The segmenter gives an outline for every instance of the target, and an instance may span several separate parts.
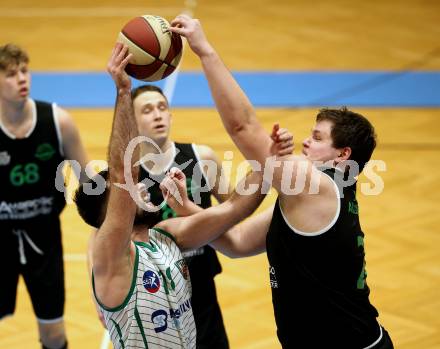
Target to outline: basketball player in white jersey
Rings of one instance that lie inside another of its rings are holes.
[[[117,89],[117,98],[111,138],[108,153],[109,159],[108,184],[103,195],[94,196],[85,194],[86,183],[78,189],[75,200],[81,215],[86,222],[98,228],[92,252],[94,294],[104,316],[105,323],[115,348],[196,348],[196,331],[191,306],[191,288],[187,267],[179,248],[186,249],[197,248],[210,242],[254,211],[264,197],[259,189],[252,195],[242,196],[234,192],[226,202],[188,217],[174,218],[155,224],[161,216],[137,209],[135,202],[126,188],[129,182],[137,183],[139,178],[138,167],[134,165],[139,157],[138,149],[131,156],[131,173],[127,174],[130,169],[124,168],[123,157],[130,140],[136,137],[138,133],[130,92],[131,83],[124,69],[131,55],[126,56],[129,48],[117,43],[108,64],[108,70],[115,82]],[[247,178],[247,185],[262,185],[262,175],[253,171]],[[169,191],[163,189],[164,196],[169,197]],[[91,179],[98,183],[98,178]]]

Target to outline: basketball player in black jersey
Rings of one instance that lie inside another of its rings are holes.
[[[356,176],[369,160],[376,144],[374,129],[368,120],[361,115],[345,109],[324,109],[319,112],[311,136],[303,142],[302,156],[290,155],[276,158],[271,156],[271,139],[257,119],[252,105],[205,37],[199,21],[181,14],[172,21],[170,30],[186,37],[189,45],[200,59],[218,110],[227,131],[245,157],[257,161],[269,175],[273,174],[272,185],[278,192],[278,199],[273,212],[265,212],[247,221],[233,234],[227,234],[212,243],[216,248],[232,256],[250,255],[266,250],[269,261],[269,274],[278,338],[284,348],[345,348],[350,349],[365,348],[393,348],[390,336],[377,321],[378,313],[369,300],[369,288],[366,282],[364,241],[364,235],[360,227],[356,197]],[[317,163],[325,165],[323,169],[316,167]]]
[[[64,285],[64,273],[60,223],[59,216],[65,205],[64,195],[55,189],[55,181],[58,165],[65,159],[77,160],[83,170],[87,161],[78,131],[70,115],[64,110],[53,104],[34,100],[29,97],[30,86],[29,59],[27,53],[11,43],[0,47],[0,179],[2,187],[0,194],[0,224],[2,247],[0,258],[2,269],[0,293],[0,319],[14,313],[15,308],[18,277],[22,275],[29,293],[38,323],[40,341],[43,347],[52,349],[67,348],[67,343],[63,318],[65,294]]]
[[[160,148],[161,154],[152,161],[142,161],[140,169],[140,180],[145,184],[154,204],[159,205],[164,201],[159,185],[164,178],[166,172],[172,167],[178,167],[183,171],[187,179],[187,186],[189,198],[201,207],[206,208],[211,206],[211,194],[220,202],[224,202],[230,195],[229,181],[223,182],[221,189],[219,180],[221,167],[214,151],[209,146],[174,142],[169,138],[171,123],[171,113],[167,99],[160,88],[153,85],[144,85],[132,90],[133,105],[140,135],[148,137]],[[182,253],[186,259],[191,277],[192,289],[192,305],[197,331],[197,349],[225,349],[229,347],[227,336],[217,298],[214,277],[221,272],[221,266],[215,251],[209,246],[204,246],[198,249]],[[142,143],[141,158],[147,154],[158,154],[159,150],[154,144]],[[177,216],[175,212],[166,204],[161,210],[161,216],[163,220]],[[211,161],[215,166],[216,171],[208,178],[206,169],[202,168],[200,161]]]

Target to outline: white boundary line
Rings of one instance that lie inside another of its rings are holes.
[[[176,69],[165,81],[163,92],[167,99],[169,104],[171,105],[172,99],[174,94],[175,88],[177,81],[178,75],[180,71],[180,67],[182,60],[181,60],[178,67]],[[185,7],[183,12],[193,18],[194,10],[197,4],[197,0],[185,0],[184,5]],[[108,330],[104,330],[104,332],[101,344],[100,349],[108,349],[110,342],[110,338]],[[182,46],[182,55],[183,55],[186,42],[184,38]],[[175,14],[180,13],[179,11],[176,11]],[[154,12],[148,11],[152,14]]]

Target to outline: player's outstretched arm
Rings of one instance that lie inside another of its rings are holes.
[[[260,213],[255,215],[243,222],[233,227],[216,239],[210,243],[213,248],[225,255],[231,258],[236,258],[252,256],[266,251],[266,239],[273,213],[273,206]]]
[[[189,220],[182,223],[181,219],[169,220],[161,224],[170,224],[161,227],[171,232],[178,238],[178,244],[183,248],[194,248],[207,243],[226,228],[220,224],[230,225],[235,224],[228,220],[237,218],[233,215],[241,214],[244,218],[251,214],[262,200],[261,189],[262,181],[261,174],[251,173],[248,177],[241,181],[228,200],[220,205],[206,209],[204,215],[198,214],[193,220]],[[231,258],[254,255],[265,251],[265,244],[266,236],[272,215],[273,207],[249,219],[245,222],[228,230],[227,232],[211,242],[212,246]],[[171,207],[176,210],[176,206],[189,207],[184,203],[189,201],[187,197],[184,174],[176,168],[173,175],[168,174],[167,179],[161,185],[162,193]],[[275,123],[271,135],[273,142],[271,149],[271,154],[277,157],[281,157],[291,154],[293,150],[293,136],[287,129],[281,128]],[[203,210],[190,201],[189,204],[196,206],[196,209],[190,209],[194,213]],[[179,204],[177,199],[173,193],[177,193],[182,204]],[[254,192],[249,192],[250,185],[254,186]]]
[[[178,16],[172,21],[170,30],[179,34],[187,38],[188,43],[192,50],[199,56],[206,76],[218,111],[222,119],[225,128],[245,158],[249,160],[256,160],[264,167],[266,163],[266,160],[272,156],[271,151],[272,141],[270,136],[265,130],[257,119],[254,108],[217,53],[207,40],[200,23],[197,19],[193,19],[183,14]],[[280,193],[281,187],[281,177],[282,171],[281,166],[278,166],[274,168],[274,178],[273,185]],[[293,168],[292,182],[294,182],[295,172],[295,168]]]
[[[199,20],[190,18],[189,16],[183,14],[178,16],[172,21],[170,30],[178,33],[186,38],[190,47],[200,59],[219,113],[226,129],[243,154],[247,159],[251,159],[259,161],[264,164],[265,158],[269,156],[269,150],[271,142],[270,138],[256,118],[254,109],[247,97],[232,76],[213,47],[209,43],[204,33]],[[258,139],[258,150],[255,146],[254,139]]]
[[[117,96],[112,129],[108,151],[109,175],[109,194],[106,215],[103,223],[97,233],[93,247],[93,269],[95,280],[95,290],[99,300],[107,306],[111,307],[120,304],[126,295],[130,286],[133,268],[130,253],[131,236],[136,210],[136,205],[129,192],[116,184],[125,184],[125,178],[124,171],[131,171],[131,180],[136,184],[138,180],[138,167],[133,167],[134,162],[140,158],[137,150],[132,155],[131,164],[124,168],[124,154],[131,139],[139,135],[133,109],[131,95],[131,82],[124,70],[131,55],[127,55],[128,51],[127,47],[117,42],[114,48],[108,64],[107,69],[114,81],[117,91]]]
[[[223,254],[231,258],[247,257],[261,253],[266,250],[266,237],[272,217],[273,211],[273,206],[264,211],[247,219],[247,220],[233,227],[209,244]],[[273,142],[270,153],[278,158],[292,154],[294,147],[293,140],[293,136],[287,129],[281,128],[277,122],[273,127],[271,135]]]
[[[211,207],[187,217],[169,219],[161,222],[156,226],[169,232],[174,236],[179,247],[183,249],[191,249],[200,247],[209,243],[220,235],[245,218],[252,214],[264,198],[264,194],[261,193],[262,179],[262,174],[258,172],[252,172],[239,183],[230,198],[226,201],[216,206]]]

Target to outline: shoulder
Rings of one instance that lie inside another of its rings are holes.
[[[170,242],[180,248],[182,242],[182,238],[183,238],[181,233],[184,228],[186,219],[189,217],[177,217],[164,220],[155,225],[150,231],[156,237],[162,236],[167,238]]]
[[[172,230],[172,224],[167,224],[167,222],[171,219],[163,221],[162,221],[155,225],[154,227],[150,228],[150,236],[157,237],[162,237],[173,242],[174,243],[176,243],[176,239],[174,235],[170,232]]]
[[[77,141],[79,131],[70,113],[64,109],[56,105],[54,107],[54,111],[62,137],[63,143],[67,143],[71,142],[76,143]]]
[[[288,155],[290,156],[283,157],[278,175],[278,181],[280,181],[280,195],[294,201],[301,200],[301,201],[310,199],[314,200],[318,197],[329,197],[331,200],[336,195],[335,190],[335,184],[332,177],[317,167],[315,163],[301,156],[293,155]],[[293,182],[290,173],[295,173]]]
[[[57,117],[58,122],[61,129],[61,131],[74,127],[75,127],[74,121],[69,112],[62,108],[56,105],[54,105],[54,111]]]

